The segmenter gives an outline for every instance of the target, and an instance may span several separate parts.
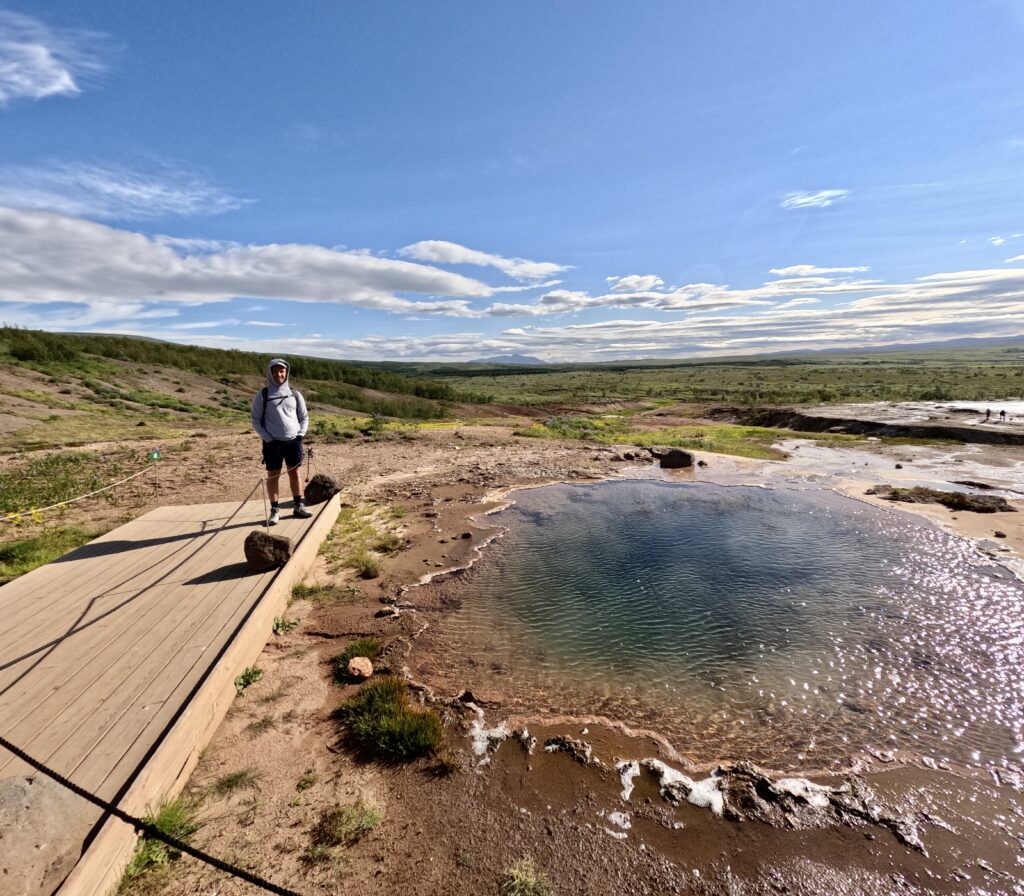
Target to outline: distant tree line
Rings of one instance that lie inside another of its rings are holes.
[[[165,366],[212,377],[264,374],[268,356],[256,353],[198,347],[142,338],[95,334],[61,334],[5,326],[0,328],[0,353],[20,362],[37,364],[72,363],[91,356],[134,363]],[[436,401],[472,400],[471,396],[459,396],[451,386],[426,380],[417,380],[392,371],[345,362],[305,357],[290,357],[292,373],[301,380],[343,383],[357,387]],[[371,409],[354,406],[354,394],[348,398],[356,410]],[[426,415],[424,406],[418,416],[440,416],[435,414]]]

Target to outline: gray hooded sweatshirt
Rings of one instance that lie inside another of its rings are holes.
[[[286,360],[275,358],[269,362],[266,370],[267,382],[267,397],[265,410],[262,390],[253,397],[251,408],[252,426],[265,442],[276,441],[290,441],[306,433],[308,425],[307,409],[302,395],[296,390],[291,389],[288,378],[283,384],[278,385],[271,376],[271,367],[282,366],[290,373],[290,366]]]

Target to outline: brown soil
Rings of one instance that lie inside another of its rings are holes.
[[[564,718],[529,726],[542,745],[529,755],[516,739],[505,740],[488,758],[472,755],[467,735],[476,713],[453,698],[462,688],[474,689],[473,679],[425,681],[416,693],[431,701],[446,722],[445,760],[427,759],[399,768],[360,763],[343,745],[331,712],[358,688],[333,684],[329,662],[355,637],[374,635],[389,645],[379,665],[399,674],[436,608],[405,609],[407,586],[468,561],[495,534],[482,517],[513,487],[623,475],[667,475],[653,467],[622,464],[607,450],[585,445],[514,438],[507,426],[423,430],[415,439],[313,446],[312,472],[327,472],[343,484],[342,500],[353,506],[376,502],[403,540],[403,550],[384,558],[379,578],[359,581],[351,570],[329,571],[329,560],[322,556],[306,582],[337,586],[339,599],[325,606],[298,601],[288,613],[299,626],[271,639],[259,662],[264,676],[239,697],[201,761],[187,792],[201,804],[198,846],[302,893],[497,894],[506,869],[527,856],[547,874],[556,894],[771,893],[1024,893],[1024,800],[1020,782],[970,779],[943,771],[883,764],[849,770],[873,790],[880,809],[914,819],[924,849],[905,844],[890,827],[867,820],[828,823],[798,814],[785,823],[728,820],[685,802],[677,807],[663,799],[652,776],[642,775],[630,800],[623,801],[615,757],[676,758],[670,746],[651,736]],[[122,493],[116,506],[98,500],[72,506],[66,522],[111,525],[160,505],[241,500],[260,479],[256,437],[240,433],[166,443],[164,460]],[[185,858],[152,881],[129,891],[198,894],[254,893],[252,888]],[[380,811],[383,821],[352,845],[314,850],[312,833],[324,810],[359,803]],[[707,456],[711,467],[695,475],[755,480],[787,466]],[[601,765],[583,766],[564,753],[545,753],[542,742],[556,733],[590,742]],[[499,695],[476,694],[489,727],[503,719]],[[225,793],[224,777],[245,770],[252,772],[238,789]],[[944,507],[913,508],[957,528]],[[610,812],[623,812],[633,826],[626,832],[607,819]],[[1006,540],[1019,560],[1022,549],[1020,528]],[[375,616],[386,604],[398,604],[397,617]],[[841,484],[855,495],[863,484],[848,479]]]

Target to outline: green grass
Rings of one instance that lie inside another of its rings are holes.
[[[380,812],[360,802],[350,806],[334,807],[323,812],[313,832],[312,837],[314,845],[324,846],[351,845],[372,831],[383,820]]]
[[[367,550],[359,550],[352,553],[347,559],[345,564],[355,570],[359,577],[365,579],[372,579],[377,578],[380,574],[380,560]]]
[[[5,514],[52,505],[95,490],[126,475],[125,458],[123,454],[114,459],[91,452],[79,452],[65,451],[52,454],[46,457],[33,459],[0,474],[0,513]],[[135,468],[142,468],[141,457]]]
[[[365,684],[356,696],[345,702],[334,715],[343,724],[348,741],[364,758],[379,760],[388,763],[403,763],[435,752],[442,741],[442,728],[438,717],[434,712],[414,708],[410,705],[407,686],[398,678],[382,678]]]
[[[128,866],[123,874],[118,890],[120,894],[127,893],[136,881],[164,867],[169,863],[180,858],[180,853],[160,841],[143,835]],[[195,807],[181,799],[165,802],[155,813],[148,814],[145,820],[154,826],[160,832],[183,842],[189,842],[200,827],[195,818]]]
[[[371,660],[376,660],[380,655],[383,649],[383,644],[379,639],[372,637],[364,637],[351,642],[342,653],[335,657],[332,662],[334,679],[340,683],[346,683],[350,681],[347,669],[350,660],[357,657],[365,657]]]
[[[553,890],[547,876],[534,865],[532,859],[526,858],[517,862],[507,869],[503,876],[501,883],[501,890],[502,896],[552,896]]]
[[[91,532],[78,527],[60,527],[46,530],[38,536],[0,545],[0,586],[38,567],[57,559],[70,551],[87,543],[101,533]]]

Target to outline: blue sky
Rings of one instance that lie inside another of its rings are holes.
[[[53,1],[0,7],[0,321],[44,329],[133,333],[198,344],[345,358],[462,360],[516,352],[554,361],[706,355],[1024,335],[1024,1],[857,3],[524,2],[516,4],[307,2],[286,13],[280,4],[124,3]]]

